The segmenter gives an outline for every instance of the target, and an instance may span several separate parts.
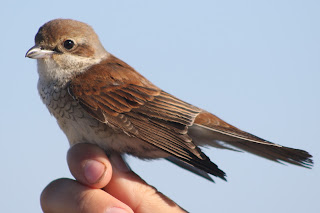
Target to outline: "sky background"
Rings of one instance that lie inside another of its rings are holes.
[[[41,212],[39,199],[42,189],[52,180],[62,177],[72,177],[66,164],[67,139],[40,100],[36,87],[38,78],[35,61],[24,57],[27,50],[34,45],[34,36],[41,25],[54,18],[71,18],[88,23],[95,29],[106,49],[129,64],[162,89],[186,101],[211,112],[237,127],[266,139],[283,145],[307,150],[314,156],[315,166],[312,170],[277,164],[246,153],[238,153],[215,149],[205,150],[206,154],[228,174],[228,183],[217,179],[215,184],[183,170],[163,160],[146,162],[130,157],[128,161],[133,170],[149,183],[191,212],[285,213],[320,212],[319,194],[320,190],[320,143],[319,139],[320,125],[320,1],[279,0],[269,1],[217,1],[213,0],[201,1],[172,0],[152,1],[145,0],[97,1],[57,1],[1,1],[0,6],[1,45],[0,58],[1,63],[0,138],[1,153],[0,198],[1,212]]]

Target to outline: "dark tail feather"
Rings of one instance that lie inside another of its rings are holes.
[[[209,145],[217,147],[217,141],[222,141],[226,146],[229,145],[233,147],[265,158],[280,163],[284,162],[307,168],[311,168],[313,165],[312,155],[307,152],[303,150],[291,148],[279,145],[265,140],[249,133],[240,130],[234,127],[230,129],[220,127],[219,129],[201,125],[197,124],[189,128],[190,130],[191,136],[196,144],[201,146],[205,145]],[[223,149],[225,147],[220,145]]]
[[[169,157],[165,159],[172,163],[180,167],[189,171],[206,179],[212,182],[214,182],[214,181],[208,174],[208,173],[195,167],[180,160],[179,159],[172,156]]]
[[[281,162],[285,162],[299,166],[301,166],[307,168],[311,168],[313,165],[312,155],[311,155],[307,152],[303,150],[291,148],[283,146],[279,146],[272,143],[268,144],[265,144],[257,143],[249,141],[242,140],[240,141],[227,141],[225,142],[235,147],[240,149],[254,154],[268,159],[274,161],[281,163]]]

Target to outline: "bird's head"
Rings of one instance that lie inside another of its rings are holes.
[[[26,52],[26,57],[37,59],[38,63],[39,76],[52,78],[57,77],[68,77],[83,71],[94,64],[98,63],[109,55],[102,45],[92,27],[82,22],[69,19],[56,19],[46,23],[41,27],[39,29],[35,37],[35,45]]]

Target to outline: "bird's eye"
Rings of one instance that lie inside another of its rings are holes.
[[[68,40],[64,41],[63,45],[65,49],[70,50],[75,46],[75,43],[71,40]]]

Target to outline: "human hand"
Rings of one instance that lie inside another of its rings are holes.
[[[102,149],[95,145],[87,144],[77,144],[70,148],[68,152],[67,159],[70,171],[76,180],[64,178],[55,180],[48,185],[43,191],[41,195],[41,207],[45,213],[61,213],[65,212],[72,213],[90,213],[95,212],[100,213],[130,213],[134,212],[138,213],[151,212],[155,213],[160,212],[176,212],[174,213],[186,212],[174,202],[141,179],[138,175],[131,171],[123,160],[120,155],[112,155],[110,161]]]

